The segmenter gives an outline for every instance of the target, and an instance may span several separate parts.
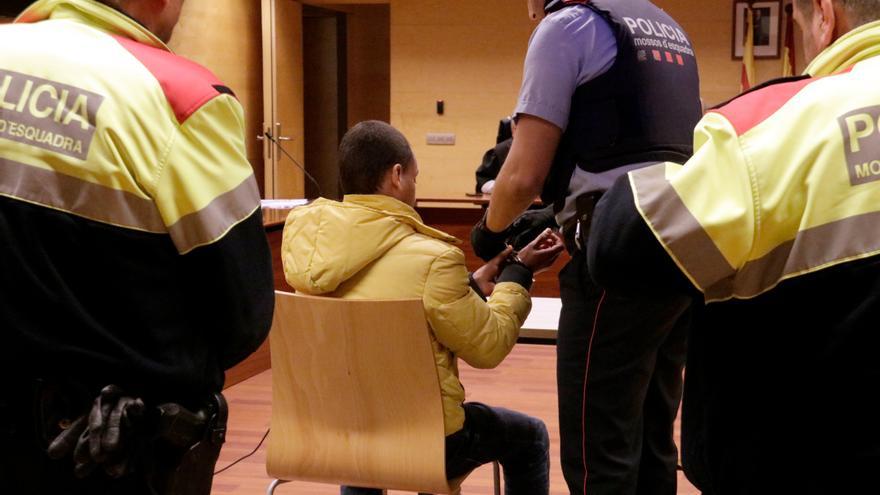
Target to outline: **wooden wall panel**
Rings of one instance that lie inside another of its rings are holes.
[[[692,39],[699,66],[701,83],[701,95],[707,105],[711,106],[725,101],[739,93],[742,61],[731,59],[733,0],[656,0],[656,4],[662,7],[680,23]],[[781,76],[782,63],[781,59],[756,59],[756,82],[761,82]],[[796,73],[803,70],[805,66],[801,49],[801,32],[795,28],[796,58]],[[784,37],[784,18],[782,29]]]
[[[260,133],[262,121],[262,60],[260,0],[187,0],[184,5],[180,21],[175,30],[169,46],[178,54],[200,63],[214,72],[218,78],[233,90],[245,109],[247,156],[253,167],[262,192],[264,168],[261,143],[254,138]]]
[[[277,86],[276,119],[284,125],[279,136],[287,136],[293,139],[282,143],[283,148],[298,161],[300,165],[304,165],[305,128],[304,123],[304,65],[302,23],[302,3],[294,0],[276,0],[276,50],[277,70],[276,74]],[[279,155],[275,177],[275,198],[304,198],[304,174],[286,155]]]
[[[363,120],[373,120],[390,121],[390,11],[388,5],[379,5],[357,6],[347,6],[347,62],[348,128]]]
[[[320,185],[321,195],[328,198],[338,199],[338,179],[337,150],[339,143],[339,115],[340,109],[339,92],[340,80],[339,76],[338,37],[339,21],[337,16],[313,15],[304,10],[303,26],[304,48],[304,106],[305,118],[304,127],[305,151],[303,164]],[[305,184],[306,197],[313,198],[319,196],[318,189],[308,180]]]
[[[526,2],[505,0],[391,0],[391,122],[409,138],[420,165],[419,195],[434,197],[455,197],[473,189],[474,172],[485,150],[494,145],[498,120],[513,111],[521,78],[522,64],[529,36],[535,25],[527,17]],[[427,132],[456,133],[455,146],[426,145]],[[442,99],[445,103],[445,115],[436,115],[435,102]]]

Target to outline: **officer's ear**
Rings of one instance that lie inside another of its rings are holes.
[[[545,0],[527,0],[529,16],[532,20],[541,20],[544,16],[544,12]]]
[[[842,16],[843,12],[838,9],[838,2],[831,0],[816,0],[817,5],[814,4],[815,16],[814,16],[816,40],[823,50],[829,46],[838,38],[847,32],[849,29],[843,26],[844,17]]]

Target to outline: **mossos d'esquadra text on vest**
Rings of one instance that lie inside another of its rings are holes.
[[[684,32],[678,27],[652,19],[627,17],[622,17],[623,21],[629,29],[633,37],[635,46],[642,47],[647,47],[662,48],[693,56],[694,54],[691,44]]]
[[[80,159],[85,159],[96,128],[96,115],[104,99],[101,95],[76,87],[12,71],[0,70],[0,137]]]

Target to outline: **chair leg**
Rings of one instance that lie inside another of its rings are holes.
[[[273,480],[268,487],[266,493],[266,495],[274,495],[274,492],[276,488],[280,485],[284,483],[288,483],[290,481],[286,480],[273,479]]]
[[[495,461],[493,463],[493,477],[494,491],[494,495],[501,495],[501,482],[499,462]]]

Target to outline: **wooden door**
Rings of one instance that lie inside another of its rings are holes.
[[[264,98],[263,145],[265,169],[265,192],[267,198],[302,198],[304,194],[303,172],[300,168],[304,160],[304,139],[303,78],[302,4],[294,0],[262,0],[263,50],[263,90]],[[265,138],[266,134],[274,139]]]

